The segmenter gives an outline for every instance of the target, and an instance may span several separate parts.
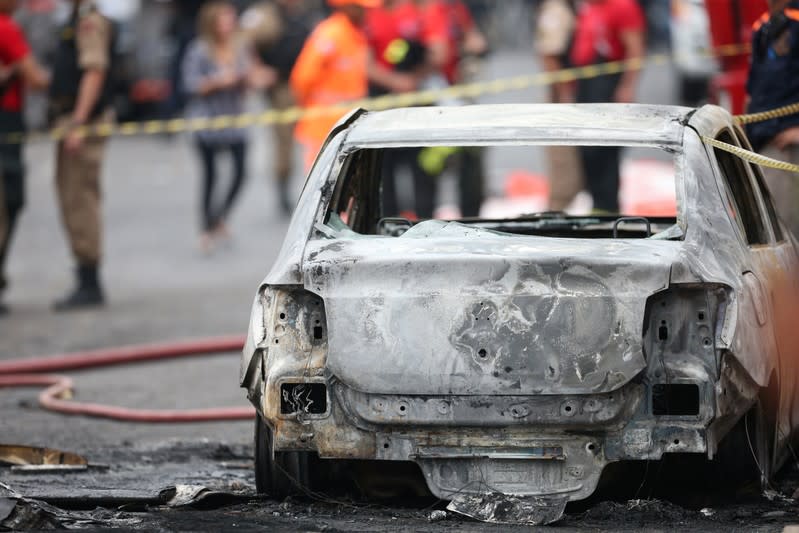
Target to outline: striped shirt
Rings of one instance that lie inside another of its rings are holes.
[[[217,64],[207,43],[200,39],[195,39],[189,46],[182,65],[182,72],[185,88],[190,97],[186,110],[186,118],[211,118],[224,115],[238,115],[244,112],[246,89],[242,86],[201,95],[199,91],[205,79],[221,74],[222,66]],[[246,128],[230,128],[228,129],[199,131],[195,134],[201,142],[212,144],[229,144],[244,141],[247,135]],[[245,47],[241,47],[236,50],[235,67],[237,73],[244,77],[250,67],[250,61]]]

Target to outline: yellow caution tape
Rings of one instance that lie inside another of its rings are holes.
[[[767,111],[756,113],[739,115],[734,118],[739,124],[750,124],[787,116],[799,113],[799,103],[795,103]]]
[[[257,114],[226,115],[207,118],[156,120],[115,124],[107,123],[77,127],[74,131],[80,135],[101,137],[147,135],[249,127],[257,125],[290,124],[302,119],[344,112],[354,108],[377,110],[431,104],[443,99],[471,98],[591,78],[633,70],[639,70],[650,64],[658,65],[667,63],[675,58],[666,54],[657,54],[646,57],[564,69],[556,71],[462,84],[440,89],[388,95],[329,106],[308,108],[293,107],[280,111],[270,110]],[[799,165],[777,160],[707,137],[703,137],[704,142],[760,166],[799,173]],[[749,124],[799,113],[799,102],[764,112],[735,116],[735,120],[741,124]],[[6,143],[16,143],[40,139],[61,140],[69,131],[63,128],[56,128],[47,132],[28,134],[17,132],[5,135]],[[718,57],[738,55],[749,51],[749,46],[736,44],[722,46],[705,54]]]
[[[258,125],[289,124],[307,118],[345,112],[357,107],[374,110],[432,104],[439,100],[469,98],[531,88],[619,73],[629,70],[639,70],[648,64],[665,64],[675,58],[669,54],[657,54],[646,57],[572,68],[492,80],[461,84],[441,89],[389,95],[317,108],[294,107],[280,111],[271,110],[256,114],[229,115],[210,118],[178,119],[91,125],[78,127],[74,131],[80,135],[100,137],[146,135],[225,129],[233,127],[240,128]],[[60,140],[67,134],[68,130],[56,128],[50,131],[27,134],[19,133],[7,134],[3,140],[9,143],[40,140]],[[737,55],[748,52],[749,45],[726,45],[707,52],[707,55],[719,57]]]
[[[724,151],[735,155],[740,158],[760,166],[791,172],[799,173],[799,165],[777,160],[742,148],[737,146],[722,142],[709,137],[703,136],[702,138],[703,142]]]

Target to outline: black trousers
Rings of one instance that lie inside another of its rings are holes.
[[[17,224],[17,220],[25,201],[24,164],[21,143],[4,143],[6,134],[24,131],[23,114],[0,111],[0,188],[0,219],[0,272],[0,292],[7,286],[7,281],[5,271],[8,252],[14,233]]]
[[[457,154],[459,195],[459,203],[462,217],[478,217],[484,197],[484,178],[483,147],[465,147]]]
[[[246,143],[242,141],[225,144],[210,143],[198,140],[197,147],[202,166],[203,176],[201,207],[202,224],[205,231],[211,231],[217,228],[219,224],[227,219],[239,195],[245,178],[246,156]],[[229,152],[232,159],[232,179],[226,192],[221,195],[222,201],[218,199],[219,195],[216,190],[218,186],[217,156],[225,152]]]
[[[595,209],[615,213],[619,211],[620,164],[621,152],[621,147],[583,146],[579,148],[587,188],[593,199]],[[577,103],[593,103],[612,102],[622,74],[610,74],[588,79],[577,80]]]
[[[414,211],[419,219],[428,219],[432,218],[435,206],[437,190],[437,179],[428,175],[421,167],[418,160],[421,148],[397,148],[384,151],[382,173],[383,179],[382,190],[383,210],[382,215],[388,217],[399,216],[401,210],[398,201],[396,191],[397,172],[404,167],[410,170],[412,176],[414,189]]]

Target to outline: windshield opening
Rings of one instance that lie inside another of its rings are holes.
[[[531,235],[558,238],[631,238],[682,239],[683,233],[677,224],[676,165],[674,154],[655,148],[617,148],[615,164],[613,158],[590,159],[582,150],[594,150],[598,147],[546,146],[451,147],[447,146],[360,149],[350,154],[342,168],[325,216],[325,235],[342,238],[362,236],[405,237],[427,237],[435,235],[437,230],[450,224],[508,235]],[[586,171],[584,161],[597,161]],[[615,192],[619,202],[610,208],[614,201]]]

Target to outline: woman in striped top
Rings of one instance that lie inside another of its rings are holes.
[[[189,47],[182,66],[184,86],[191,99],[187,107],[187,118],[212,118],[227,115],[240,115],[244,110],[244,102],[248,85],[251,80],[251,63],[249,50],[237,37],[237,14],[233,5],[226,1],[212,1],[204,5],[199,16],[199,36]],[[196,131],[195,138],[203,172],[202,201],[202,232],[200,246],[203,252],[210,252],[216,239],[228,237],[226,221],[242,187],[245,177],[247,133],[244,128],[232,128]],[[233,177],[229,187],[220,191],[216,162],[219,155],[225,152],[230,152],[233,165]]]

